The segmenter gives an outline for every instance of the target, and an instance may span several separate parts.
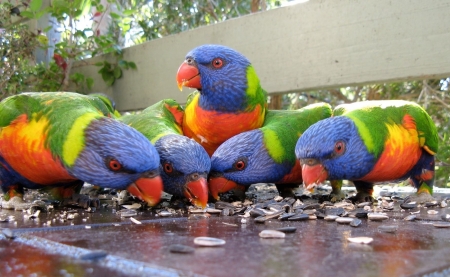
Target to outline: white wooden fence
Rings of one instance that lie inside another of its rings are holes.
[[[349,85],[386,82],[413,79],[450,77],[450,0],[311,0],[307,2],[258,13],[155,40],[136,46],[125,49],[125,59],[133,61],[137,64],[138,71],[129,70],[111,87],[106,87],[97,72],[98,68],[94,66],[86,66],[75,69],[91,76],[96,80],[94,90],[107,93],[114,98],[120,111],[142,109],[164,98],[173,98],[183,104],[190,90],[178,91],[175,79],[177,70],[187,52],[198,45],[211,43],[227,45],[239,51],[249,58],[260,77],[262,86],[271,94],[275,94],[319,88],[341,87]]]

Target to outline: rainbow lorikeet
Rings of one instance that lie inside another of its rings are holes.
[[[162,181],[159,175],[159,157],[155,148],[143,135],[132,128],[112,118],[115,111],[106,98],[66,92],[49,92],[45,93],[24,93],[4,99],[0,104],[0,185],[5,193],[2,205],[11,208],[11,202],[15,198],[14,203],[19,203],[23,194],[23,188],[37,189],[44,188],[49,189],[56,198],[69,198],[79,191],[85,182],[102,187],[121,189],[127,189],[136,196],[152,205],[159,201],[162,190]]]
[[[156,103],[137,114],[133,114],[122,116],[119,120],[136,129],[149,139],[153,143],[159,154],[160,158],[160,170],[163,181],[164,191],[177,197],[185,197],[191,201],[195,206],[206,207],[208,199],[207,175],[210,168],[210,158],[203,147],[194,140],[182,135],[182,130],[181,126],[184,112],[181,106],[172,99],[166,99]]]
[[[301,184],[302,180],[300,163],[295,156],[295,146],[298,139],[309,126],[323,119],[330,117],[332,112],[331,105],[324,103],[319,103],[310,105],[298,110],[268,110],[264,124],[261,128],[239,134],[227,140],[215,151],[211,158],[211,170],[209,184],[210,191],[213,197],[217,199],[219,193],[225,192],[239,185],[248,188],[251,184],[260,183],[275,183],[281,193],[285,185],[290,184]]]
[[[409,178],[417,189],[417,201],[424,202],[432,199],[432,191],[434,180],[434,156],[438,149],[438,138],[436,128],[431,118],[422,107],[412,102],[396,100],[387,100],[383,101],[367,101],[341,105],[335,108],[333,117],[321,121],[311,126],[299,139],[296,146],[295,152],[302,165],[302,175],[307,189],[312,189],[315,185],[328,180],[352,180],[357,190],[356,201],[363,201],[372,200],[373,184],[379,182],[402,180]]]
[[[261,127],[264,121],[267,104],[267,92],[262,89],[258,76],[248,59],[236,51],[227,47],[219,45],[201,45],[188,53],[185,60],[180,67],[177,74],[177,81],[180,89],[184,86],[195,88],[199,91],[191,95],[186,105],[183,126],[183,134],[198,141],[211,156],[218,146],[227,139],[239,133]]]

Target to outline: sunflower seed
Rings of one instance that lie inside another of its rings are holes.
[[[196,237],[194,240],[194,244],[201,246],[218,246],[223,245],[226,243],[225,240],[220,239],[211,237]]]
[[[260,232],[259,235],[262,238],[285,238],[285,233],[280,231],[274,230],[264,230]]]

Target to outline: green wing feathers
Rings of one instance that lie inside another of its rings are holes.
[[[320,120],[330,117],[332,113],[332,110],[330,105],[326,103],[316,103],[297,110],[269,110],[267,111],[263,127],[260,128],[264,135],[265,144],[268,149],[271,156],[277,161],[288,160],[293,163],[295,159],[294,149],[298,139],[307,128]]]
[[[387,124],[394,124],[401,125],[405,127],[411,127],[410,124],[414,124],[419,136],[419,142],[422,147],[425,147],[434,153],[438,150],[438,140],[436,128],[430,117],[422,107],[416,103],[400,100],[390,100],[388,101],[366,101],[350,104],[344,104],[337,107],[333,112],[333,116],[337,116],[342,115],[350,118],[355,124],[361,137],[370,153],[374,154],[377,158],[383,152],[385,143],[389,135]]]
[[[164,99],[147,108],[140,113],[122,116],[119,120],[141,132],[145,136],[153,143],[163,136],[171,134],[178,134],[182,135],[182,123],[183,109],[174,99]]]

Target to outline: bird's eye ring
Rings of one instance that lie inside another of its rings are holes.
[[[215,58],[212,62],[213,67],[216,68],[221,68],[223,65],[224,64],[222,59],[220,58]]]
[[[234,166],[236,168],[234,169],[241,170],[245,169],[246,165],[246,163],[242,160],[240,160],[236,162]]]
[[[164,173],[165,171],[168,175],[169,174],[173,172],[173,168],[172,164],[168,163],[165,163],[163,166]]]
[[[108,163],[109,168],[113,171],[118,171],[122,169],[122,166],[120,162],[115,159],[110,159]]]
[[[337,141],[335,144],[334,150],[335,154],[341,155],[342,154],[345,152],[345,143],[342,141]]]

